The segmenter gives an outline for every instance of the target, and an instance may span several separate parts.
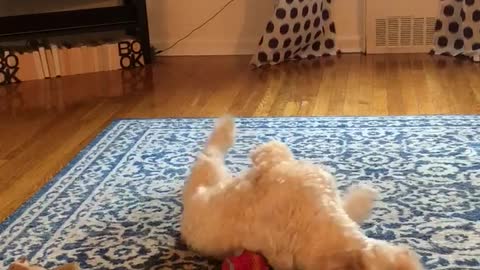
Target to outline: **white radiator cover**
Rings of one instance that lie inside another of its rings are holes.
[[[367,54],[404,53],[420,53],[429,52],[433,46],[433,39],[436,17],[439,11],[439,0],[365,0],[365,46]]]

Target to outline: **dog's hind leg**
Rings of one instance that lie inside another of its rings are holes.
[[[229,149],[234,144],[235,136],[235,124],[233,119],[229,116],[224,116],[216,121],[214,130],[210,135],[206,144],[203,151],[205,155],[209,156],[213,158],[218,158],[223,159],[225,155]]]
[[[252,151],[251,155],[251,159],[253,164],[256,169],[261,170],[270,168],[284,161],[289,161],[295,159],[292,153],[286,144],[276,141],[271,141],[261,145]]]
[[[199,155],[195,163],[192,168],[190,178],[191,183],[190,187],[195,188],[199,186],[208,186],[213,185],[223,180],[231,179],[231,175],[224,162],[224,157],[229,148],[234,144],[235,129],[234,120],[230,117],[224,117],[217,120],[215,127],[208,140],[203,150]]]
[[[357,223],[360,224],[366,219],[368,218],[374,205],[374,202],[377,196],[377,192],[373,188],[363,185],[357,185],[350,188],[345,195],[343,199],[343,205],[345,210],[351,219]]]

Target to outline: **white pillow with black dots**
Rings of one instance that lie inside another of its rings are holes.
[[[436,22],[435,28],[436,32],[434,37],[435,53],[438,54],[456,55],[477,56],[480,54],[480,0],[464,0],[460,1],[456,0],[445,0],[441,2],[441,12]]]
[[[256,54],[252,57],[251,64],[258,67],[269,64],[273,65],[290,60],[296,60],[336,54],[336,44],[335,40],[336,30],[331,11],[331,4],[332,0],[279,0],[275,7],[274,14],[267,24],[264,35],[261,38]]]

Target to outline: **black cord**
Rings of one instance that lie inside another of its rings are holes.
[[[224,10],[231,4],[236,0],[229,0],[225,5],[212,16],[203,23],[197,27],[195,28],[189,33],[182,38],[176,41],[175,43],[168,47],[164,49],[156,51],[155,54],[156,55],[160,54],[176,46],[176,45],[190,36],[195,32],[200,29],[214,19]]]

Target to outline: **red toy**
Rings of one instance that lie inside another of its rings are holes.
[[[268,270],[269,267],[265,259],[261,255],[248,251],[244,251],[241,255],[237,256],[230,257],[224,260],[222,266],[222,270]]]

